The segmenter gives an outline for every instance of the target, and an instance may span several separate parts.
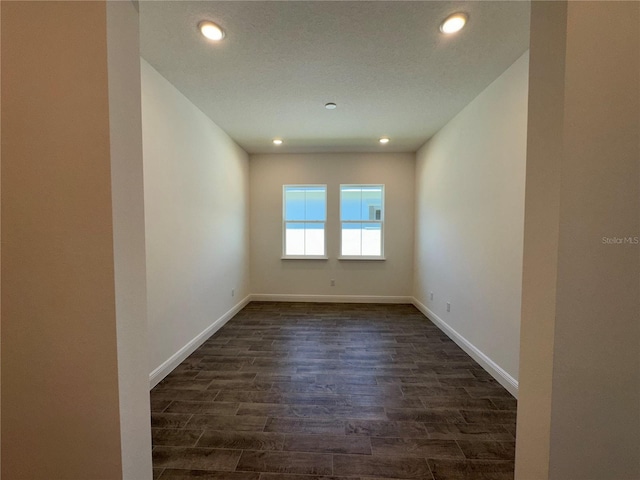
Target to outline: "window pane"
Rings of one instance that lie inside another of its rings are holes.
[[[299,187],[285,187],[285,221],[300,220],[305,220],[305,190]]]
[[[363,256],[379,256],[382,254],[381,249],[381,231],[382,233],[381,223],[368,223],[363,225],[361,239],[362,237],[362,246],[361,248]]]
[[[342,255],[347,256],[381,256],[382,252],[382,227],[381,223],[342,223]]]
[[[357,256],[361,255],[362,231],[362,224],[358,223],[342,223],[342,256]]]
[[[350,221],[366,220],[383,221],[383,190],[382,186],[341,186],[341,221],[351,220]]]
[[[350,220],[352,221],[357,220],[362,220],[362,192],[360,187],[341,187],[341,220],[345,221]]]
[[[285,232],[285,255],[316,255],[320,256],[325,255],[325,228],[324,224],[295,222],[296,223],[286,223]]]
[[[306,211],[305,220],[324,221],[326,220],[326,191],[325,187],[311,187],[306,189]]]
[[[325,239],[324,224],[308,223],[305,226],[305,255],[325,255],[324,243]]]
[[[374,187],[362,187],[362,201],[361,220],[382,220],[382,189],[379,185]]]
[[[326,187],[290,186],[285,188],[285,221],[302,221],[307,220],[322,221],[326,221]]]
[[[286,223],[285,234],[285,255],[304,255],[305,243],[305,231],[303,223]]]

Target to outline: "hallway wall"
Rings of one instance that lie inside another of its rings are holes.
[[[118,365],[119,406],[123,479],[150,480],[151,463],[150,406],[147,386],[148,372],[148,346],[146,290],[144,196],[142,145],[140,70],[138,41],[139,37],[139,15],[132,1],[106,2],[109,111],[109,138],[111,157],[111,176],[113,228],[113,266],[114,270]]]
[[[249,224],[248,156],[233,140],[146,62],[142,60],[142,98],[148,305],[150,356],[150,369],[154,381],[158,381],[176,365],[177,358],[204,332],[211,334],[249,293]]]
[[[468,342],[467,348],[482,365],[489,368],[513,394],[517,391],[523,240],[525,168],[528,87],[528,52],[508,69],[417,152],[416,175],[416,250],[414,295],[430,318],[437,320],[458,342]]]

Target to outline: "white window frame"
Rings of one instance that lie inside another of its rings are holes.
[[[282,188],[282,260],[327,260],[327,215],[328,189],[326,184],[285,184]],[[314,188],[323,187],[325,192],[325,202],[324,204],[325,212],[324,211],[325,221],[310,221],[306,220],[294,221],[286,221],[286,191],[288,187],[303,188]],[[286,223],[309,223],[324,224],[324,255],[286,255]]]
[[[385,184],[340,184],[340,199],[339,197],[340,211],[339,223],[340,231],[340,253],[339,260],[365,260],[382,261],[386,260],[384,247],[385,241],[385,219],[386,215],[385,194]],[[375,187],[380,187],[382,193],[381,220],[342,220],[342,209],[343,205],[342,196],[343,188],[350,188]],[[342,227],[344,223],[365,224],[363,223],[380,224],[381,228],[381,252],[379,256],[363,255],[342,255],[342,235],[343,229]]]

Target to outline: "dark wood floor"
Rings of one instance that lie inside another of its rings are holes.
[[[159,384],[151,392],[154,476],[159,479],[292,480],[422,479],[427,480],[500,480],[513,478],[516,400],[412,305],[313,304],[252,302]]]

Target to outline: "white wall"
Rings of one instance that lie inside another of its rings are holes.
[[[415,162],[413,154],[272,154],[268,155],[252,155],[250,161],[251,209],[251,277],[253,294],[284,295],[291,299],[296,295],[313,296],[316,300],[333,299],[337,296],[374,297],[379,301],[395,299],[383,297],[407,297],[411,295],[413,254],[414,170]],[[340,250],[339,187],[341,183],[385,184],[385,261],[337,261]],[[282,188],[284,184],[327,184],[327,250],[330,260],[282,260]],[[336,286],[330,286],[330,279],[335,279]]]
[[[528,52],[508,69],[417,152],[416,175],[416,256],[414,295],[428,310],[429,315],[443,322],[456,339],[455,332],[473,346],[476,358],[484,356],[482,364],[492,367],[504,376],[500,379],[513,393],[518,374],[523,242],[524,199],[528,84]],[[451,311],[447,313],[446,302],[451,303]],[[430,301],[430,292],[434,292],[434,299]]]
[[[122,190],[113,185],[112,173],[123,173],[114,155],[120,147],[135,145],[136,132],[130,132],[128,144],[120,133],[110,131],[111,114],[136,107],[119,103],[127,94],[135,95],[136,86],[124,83],[113,97],[108,90],[116,65],[111,54],[123,60],[129,56],[126,52],[110,51],[114,34],[128,35],[129,30],[108,20],[106,2],[90,2],[2,2],[2,187],[2,313],[2,476],[6,479],[72,479],[123,478],[120,419],[120,359],[128,365],[127,351],[119,356],[117,332],[120,277],[114,273],[114,248],[126,247],[115,230],[122,217],[114,218],[112,195]],[[128,158],[131,170],[141,166],[139,150]],[[28,34],[30,25],[39,24],[39,35]]]
[[[157,381],[177,365],[180,356],[178,352],[218,320],[222,318],[249,294],[248,156],[232,139],[198,109],[146,62],[141,61],[147,270],[148,311],[150,348],[150,369]]]
[[[139,36],[139,19],[136,7],[131,1],[118,2],[108,1],[106,5],[107,17],[107,36],[111,173],[116,322],[117,334],[120,429],[122,460],[122,475],[124,479],[150,480],[152,475],[149,391],[147,387],[148,371],[145,248],[144,194],[142,147]]]
[[[640,279],[639,275],[640,185],[640,4],[636,2],[565,2],[533,2],[531,20],[531,63],[522,311],[521,359],[515,478],[519,480],[539,479],[623,480],[640,479]]]

